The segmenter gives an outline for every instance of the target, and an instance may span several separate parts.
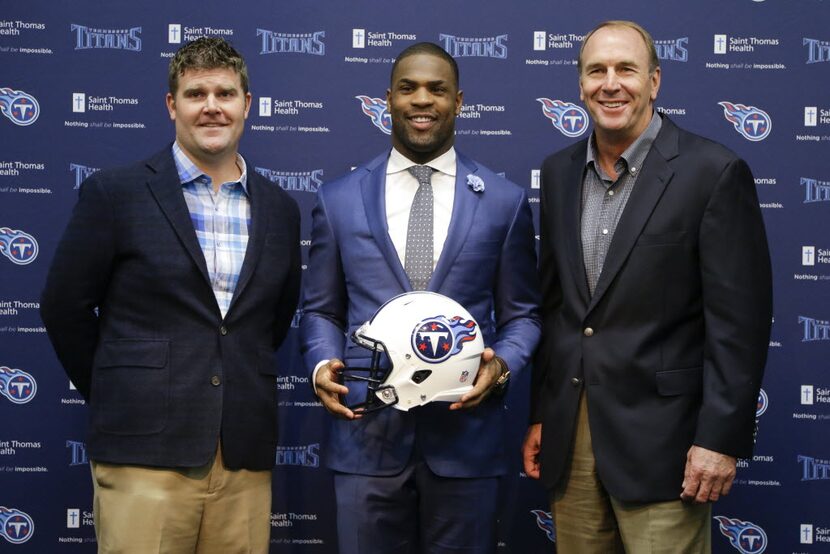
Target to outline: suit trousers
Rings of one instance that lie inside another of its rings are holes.
[[[220,445],[213,460],[202,466],[193,468],[163,468],[91,462],[94,488],[94,518],[99,553],[150,554],[160,553],[180,554],[216,554],[267,553],[270,545],[271,471],[228,470],[223,463]]]
[[[557,552],[568,554],[711,554],[711,504],[693,504],[679,500],[651,503],[638,503],[622,502],[611,497],[604,488],[597,473],[588,419],[587,399],[584,390],[580,398],[570,467],[562,485],[552,493],[551,511],[556,533]],[[678,481],[678,498],[682,486]]]
[[[423,459],[416,456],[401,473],[391,476],[372,476],[338,473],[334,474],[339,550],[340,554],[495,554],[497,544],[496,529],[498,478],[446,478],[434,474]]]

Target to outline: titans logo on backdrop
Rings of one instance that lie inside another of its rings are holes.
[[[550,119],[554,127],[564,135],[571,138],[581,136],[588,128],[588,116],[584,109],[574,103],[557,100],[553,100],[544,97],[536,99],[542,104],[543,114]]]
[[[0,227],[0,254],[9,259],[13,263],[17,265],[25,265],[29,264],[35,260],[38,254],[39,249],[38,244],[33,236],[21,230],[15,230],[5,227]]]
[[[535,517],[538,528],[544,531],[549,541],[554,542],[556,541],[555,527],[552,518],[551,512],[538,509],[535,509],[530,511]]]
[[[422,320],[412,332],[412,347],[418,357],[427,363],[439,363],[461,352],[464,343],[474,340],[476,336],[477,325],[474,321],[455,316],[450,319],[440,315]]]
[[[730,518],[723,516],[714,516],[719,523],[719,528],[722,535],[728,538],[731,545],[742,554],[761,554],[766,550],[768,542],[766,534],[762,528],[751,522],[746,521],[742,521],[736,518]]]
[[[33,124],[38,118],[40,114],[40,107],[35,97],[21,90],[14,90],[10,88],[2,87],[0,90],[0,112],[14,124],[20,126],[27,126]]]
[[[391,116],[388,111],[386,101],[379,98],[373,98],[363,95],[359,95],[354,98],[360,100],[363,113],[371,119],[373,125],[387,135],[391,135],[392,125]]]
[[[37,384],[33,376],[23,370],[0,366],[0,394],[15,404],[24,404],[29,402],[35,397],[37,390]]]
[[[33,536],[34,530],[34,522],[28,514],[18,509],[0,506],[0,535],[7,541],[13,544],[21,544],[26,542]]]
[[[740,133],[746,139],[752,141],[759,141],[763,140],[770,134],[772,126],[772,121],[769,115],[765,111],[753,106],[748,106],[741,104],[734,104],[727,101],[723,101],[718,103],[723,109],[726,120],[732,123],[736,131]]]

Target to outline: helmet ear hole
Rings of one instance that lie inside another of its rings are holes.
[[[411,380],[416,384],[420,384],[430,376],[432,372],[431,370],[418,370],[413,373]]]

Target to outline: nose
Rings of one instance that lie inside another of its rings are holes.
[[[606,91],[615,91],[619,89],[619,83],[618,76],[613,69],[609,69],[605,74],[605,78],[603,82],[603,89]]]
[[[214,94],[207,94],[205,101],[204,110],[208,112],[214,112],[218,110],[218,102]]]
[[[429,90],[425,87],[418,87],[415,91],[411,96],[411,103],[414,105],[428,105],[432,103],[433,99],[432,95]]]

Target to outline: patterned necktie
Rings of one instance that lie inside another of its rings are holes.
[[[417,165],[409,168],[409,172],[418,180],[419,186],[414,197],[411,207],[408,224],[405,252],[405,270],[410,280],[413,290],[426,290],[433,270],[433,194],[431,182],[431,176],[434,170],[430,166]]]

